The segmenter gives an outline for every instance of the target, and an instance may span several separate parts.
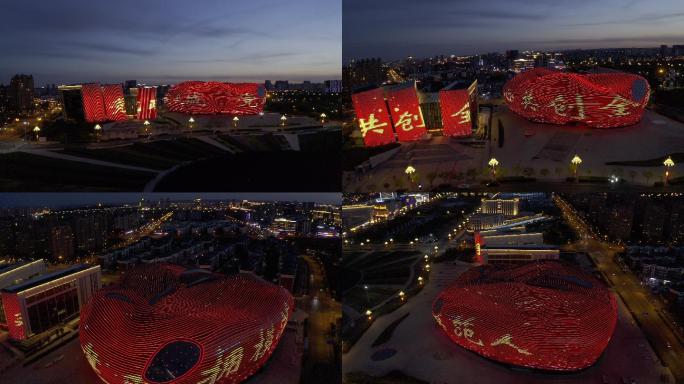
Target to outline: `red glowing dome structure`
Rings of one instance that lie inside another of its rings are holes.
[[[91,366],[102,380],[110,384],[143,383],[190,383],[213,384],[240,383],[263,366],[274,350],[285,328],[293,307],[293,298],[286,290],[251,275],[224,276],[201,270],[186,270],[182,267],[167,265],[151,265],[127,272],[118,286],[100,290],[81,312],[80,335],[81,348]]]
[[[617,304],[615,299],[602,283],[590,276],[555,262],[544,262],[516,266],[488,265],[473,268],[465,272],[449,287],[440,294],[433,304],[433,315],[439,325],[455,343],[469,350],[501,363],[548,371],[573,371],[586,368],[594,364],[605,349],[615,329],[617,318]]]
[[[511,110],[528,119],[537,122],[559,124],[566,124],[572,122],[580,122],[594,128],[608,128],[625,126],[638,123],[641,119],[650,94],[650,87],[646,79],[638,75],[616,72],[589,74],[568,73],[544,68],[536,68],[518,74],[505,85],[503,91],[505,99]]]
[[[193,114],[219,114],[246,115],[257,114],[263,111],[266,98],[266,92],[264,86],[256,83],[230,83],[216,82],[188,81],[173,86],[168,92],[165,98],[165,104],[169,111]]]

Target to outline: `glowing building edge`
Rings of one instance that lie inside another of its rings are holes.
[[[93,370],[108,384],[141,383],[239,383],[255,373],[269,358],[281,337],[293,308],[293,298],[285,289],[266,282],[250,274],[225,276],[201,270],[186,270],[181,267],[161,264],[139,268],[128,272],[119,285],[101,290],[81,313],[80,336],[81,347]]]

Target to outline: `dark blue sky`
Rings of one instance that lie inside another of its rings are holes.
[[[38,85],[94,81],[119,82],[130,79],[151,83],[172,83],[190,79],[206,80],[261,81],[266,79],[305,80],[317,81],[341,78],[341,0],[299,0],[295,1],[257,0],[120,0],[113,1],[81,0],[40,1],[36,0],[3,0],[0,8],[0,83],[8,83],[13,73],[32,73]]]
[[[168,198],[172,200],[191,200],[198,198],[213,200],[244,199],[258,201],[292,201],[315,202],[330,204],[341,204],[341,193],[0,193],[0,207],[50,207],[94,205],[98,203],[109,204],[136,202],[143,198],[152,201]]]
[[[684,0],[490,0],[476,1],[450,0],[343,0],[343,57],[345,62],[352,58],[379,57],[386,59],[397,59],[409,56],[426,57],[441,54],[471,54],[514,49],[549,49],[636,47],[651,47],[663,44],[684,44]]]

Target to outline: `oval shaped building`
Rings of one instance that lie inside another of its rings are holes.
[[[188,270],[178,266],[164,265],[152,265],[135,269],[126,273],[118,286],[102,289],[81,311],[80,336],[81,347],[92,368],[104,382],[111,384],[156,383],[240,383],[262,367],[274,350],[285,328],[293,307],[293,297],[283,288],[266,282],[252,275],[225,276],[198,269]]]
[[[593,365],[604,351],[613,334],[617,320],[617,306],[616,299],[603,284],[591,276],[555,262],[544,262],[516,266],[488,265],[475,267],[465,272],[450,286],[439,294],[433,305],[433,315],[440,327],[457,344],[476,353],[501,363],[549,371],[573,371],[583,369]]]
[[[641,120],[650,95],[650,87],[647,80],[637,75],[619,72],[584,74],[564,72],[543,68],[536,68],[520,73],[506,83],[503,89],[504,98],[510,110],[534,122],[564,124],[579,122],[591,127],[600,128],[620,127],[635,124]]]

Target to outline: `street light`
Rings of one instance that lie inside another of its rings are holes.
[[[327,116],[325,113],[321,113],[320,116],[321,123],[325,123],[325,118],[326,120]]]
[[[42,130],[37,126],[35,126],[33,130],[33,133],[34,131],[36,137],[36,141],[40,140],[39,139],[39,132]]]
[[[370,320],[372,319],[372,312],[369,308],[365,313],[369,321]]]
[[[414,182],[413,177],[414,173],[415,175],[416,170],[412,165],[408,165],[404,171],[405,173],[408,177],[410,182],[412,183]]]
[[[489,166],[492,170],[492,180],[495,181],[496,179],[496,168],[498,167],[499,163],[497,159],[493,158],[491,158],[488,163]]]
[[[669,169],[675,165],[674,161],[672,160],[670,156],[663,162],[663,164],[666,168],[665,175],[665,183],[663,184],[667,185],[668,184],[670,172]]]
[[[233,127],[237,127],[239,122],[239,118],[240,117],[236,116],[232,119],[233,123]]]
[[[581,163],[582,163],[582,160],[576,153],[575,156],[572,158],[571,163],[573,167],[574,173],[575,178],[578,180],[578,169]]]
[[[400,291],[399,294],[398,294],[401,300],[404,301],[405,297],[405,293],[402,291]]]
[[[423,283],[423,278],[421,275],[419,278],[418,276],[418,281],[421,286]]]
[[[96,136],[97,141],[99,142],[99,140],[102,128],[99,124],[96,124],[94,127],[94,129]]]
[[[281,126],[285,126],[287,121],[287,117],[284,115],[283,114],[280,118],[281,124]]]

